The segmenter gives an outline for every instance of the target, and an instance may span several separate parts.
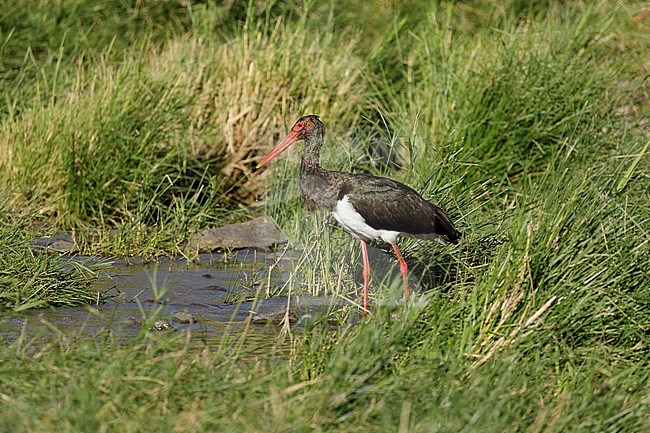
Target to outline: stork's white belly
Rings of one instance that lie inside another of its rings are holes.
[[[389,243],[393,243],[401,232],[373,228],[368,225],[362,215],[360,215],[349,200],[346,194],[342,199],[337,202],[336,208],[332,211],[332,215],[345,230],[359,239],[366,241],[380,238]]]

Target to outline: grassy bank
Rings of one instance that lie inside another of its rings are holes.
[[[183,254],[183,241],[195,231],[260,214],[271,214],[304,252],[284,291],[354,297],[359,275],[358,246],[323,215],[308,215],[299,198],[297,179],[298,152],[293,150],[261,174],[252,167],[301,114],[319,113],[327,128],[323,166],[385,175],[404,181],[446,208],[465,236],[457,247],[405,240],[402,244],[414,277],[423,278],[425,291],[406,309],[397,299],[390,278],[372,280],[372,315],[354,326],[318,324],[292,339],[290,355],[281,349],[262,355],[248,348],[246,335],[234,335],[218,347],[187,342],[184,336],[145,332],[133,342],[117,344],[107,335],[90,342],[60,336],[49,344],[21,339],[0,349],[0,413],[5,431],[277,431],[598,431],[631,432],[648,430],[650,289],[648,151],[650,18],[634,20],[645,6],[640,2],[396,2],[369,12],[364,2],[311,4],[188,5],[168,15],[154,9],[104,9],[104,34],[122,34],[108,47],[107,37],[75,41],[83,32],[70,32],[62,42],[43,26],[41,47],[27,65],[19,61],[21,38],[8,39],[2,54],[5,112],[0,123],[1,212],[7,217],[27,208],[26,218],[3,218],[0,242],[28,258],[30,227],[44,219],[54,231],[76,231],[83,253],[127,255]],[[27,287],[15,277],[31,273],[14,262],[3,265],[15,289]],[[75,288],[84,277],[79,273],[62,285]],[[140,28],[136,18],[146,23],[140,36],[119,29]],[[378,254],[377,262],[393,263],[388,250]],[[86,28],[85,20],[60,20]],[[386,164],[378,163],[380,153],[391,155]]]

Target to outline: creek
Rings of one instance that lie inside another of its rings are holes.
[[[108,331],[119,340],[133,338],[146,326],[153,331],[179,331],[190,330],[192,338],[218,343],[226,333],[233,334],[247,332],[247,337],[269,345],[276,341],[285,317],[291,319],[284,323],[286,329],[299,332],[313,316],[320,313],[328,314],[335,308],[340,308],[342,301],[326,297],[277,295],[287,280],[293,259],[290,254],[252,249],[245,249],[226,254],[203,254],[194,261],[164,258],[150,261],[135,258],[110,260],[111,266],[106,268],[96,280],[93,288],[108,293],[106,302],[90,306],[34,309],[18,313],[5,313],[0,319],[0,341],[10,345],[20,339],[35,343],[49,340],[63,333],[69,339],[98,336]],[[85,257],[62,257],[67,261],[73,260],[88,264],[101,260]],[[153,314],[155,322],[148,320]]]

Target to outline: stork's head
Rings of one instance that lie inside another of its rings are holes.
[[[257,168],[260,168],[279,155],[293,144],[298,141],[304,140],[308,143],[312,142],[312,138],[320,138],[321,140],[324,135],[324,126],[318,116],[314,115],[308,115],[300,118],[293,126],[287,136],[280,141],[275,147],[263,160],[258,163]]]

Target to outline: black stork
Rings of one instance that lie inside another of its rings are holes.
[[[397,246],[396,239],[398,235],[457,243],[461,235],[445,212],[437,206],[427,201],[411,188],[399,182],[386,178],[360,174],[324,170],[320,167],[319,157],[324,138],[325,128],[318,116],[310,115],[299,118],[289,133],[256,167],[260,168],[279,155],[297,141],[304,140],[304,147],[300,170],[300,180],[301,194],[310,211],[321,209],[328,210],[345,230],[361,241],[363,260],[363,304],[364,312],[368,312],[368,291],[370,276],[370,267],[367,248],[368,241],[380,238],[391,245],[399,263],[404,286],[404,298],[409,301],[408,274],[408,267]]]

